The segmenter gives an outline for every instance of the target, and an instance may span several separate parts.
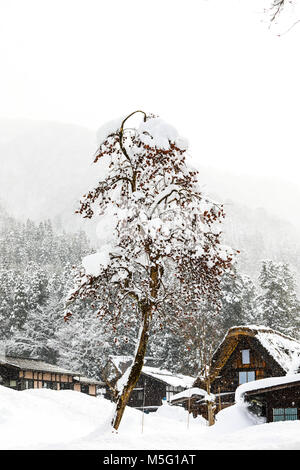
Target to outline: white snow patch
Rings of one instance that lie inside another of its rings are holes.
[[[125,118],[124,116],[118,118],[105,123],[98,130],[96,134],[97,138],[97,144],[100,146],[107,138],[109,136],[118,132],[120,129],[122,123]]]
[[[207,393],[206,391],[202,389],[197,387],[192,387],[194,388],[189,388],[183,391],[173,395],[170,400],[171,402],[182,398],[190,398],[193,396],[199,396],[204,397],[208,394]]]
[[[99,217],[96,229],[96,233],[98,240],[99,246],[109,243],[115,239],[115,232],[118,219],[116,215],[113,211],[111,207],[108,206],[107,213]]]
[[[196,417],[198,418],[193,418],[191,413],[189,417],[187,410],[180,406],[164,404],[160,406],[154,414],[154,417],[161,418],[165,418],[185,423],[191,422],[206,426],[208,422],[201,416]]]
[[[182,387],[184,388],[191,387],[195,380],[195,378],[181,374],[173,373],[167,370],[148,366],[143,366],[142,372],[157,379],[165,382],[174,387]]]
[[[184,150],[188,149],[188,143],[187,139],[179,136],[177,131],[174,127],[167,123],[161,118],[151,118],[146,121],[141,123],[138,129],[139,134],[140,138],[145,144],[150,146],[163,149],[169,149],[171,142],[175,143],[178,147]]]
[[[275,377],[271,377],[263,379],[252,381],[241,385],[236,389],[235,396],[235,402],[239,404],[243,403],[244,399],[243,398],[245,393],[249,391],[267,388],[283,384],[287,384],[295,382],[300,382],[300,373],[296,374],[293,374],[285,376]]]
[[[250,413],[245,405],[241,405],[235,404],[220,411],[216,416],[216,422],[214,427],[216,432],[221,433],[235,432],[253,425],[261,424],[265,421],[264,418],[260,418]]]
[[[82,393],[69,390],[58,391],[43,389],[35,389],[23,391],[17,391],[0,386],[0,449],[101,449],[105,450],[126,449],[248,449],[300,449],[300,421],[282,422],[255,425],[256,421],[249,414],[246,408],[242,409],[237,405],[228,408],[217,414],[217,423],[212,427],[204,426],[203,419],[188,417],[186,411],[179,407],[164,405],[156,412],[145,415],[140,411],[127,407],[118,433],[112,433],[110,422],[116,405],[103,398],[94,398]],[[144,420],[142,432],[142,416]]]
[[[101,247],[101,251],[87,256],[82,259],[82,264],[85,270],[86,275],[95,276],[99,276],[102,271],[102,269],[107,267],[110,261],[110,256],[109,254],[111,250],[111,245],[104,245]]]

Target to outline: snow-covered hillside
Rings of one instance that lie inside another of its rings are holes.
[[[243,406],[233,406],[224,410],[217,415],[217,423],[211,427],[206,426],[206,422],[201,417],[194,419],[188,416],[186,411],[179,407],[166,405],[161,406],[157,412],[144,415],[139,411],[128,407],[118,433],[112,433],[109,425],[114,407],[112,403],[102,398],[94,398],[82,393],[68,390],[60,391],[41,389],[37,390],[17,391],[0,386],[0,449],[100,449],[104,450],[117,449],[232,449],[300,449],[300,421],[259,424],[247,411]]]

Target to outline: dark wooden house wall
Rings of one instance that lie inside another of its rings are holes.
[[[19,373],[18,369],[6,366],[7,365],[0,365],[0,375],[2,379],[1,385],[5,386],[10,387],[10,382],[11,380],[15,380],[17,383],[17,387],[19,383]]]
[[[157,380],[154,378],[141,374],[141,375],[135,387],[129,400],[128,405],[134,407],[144,407],[159,406],[162,404],[162,399],[166,397],[166,384]]]
[[[285,373],[259,343],[254,337],[243,336],[240,340],[237,346],[222,369],[221,369],[219,374],[212,384],[212,393],[227,392],[234,392],[239,385],[239,371],[255,371],[256,375],[256,380],[274,376],[283,376]],[[242,364],[242,350],[246,349],[250,349],[250,364]]]
[[[273,422],[273,408],[297,408],[297,419],[300,420],[300,384],[294,386],[290,386],[283,385],[275,390],[271,390],[254,394],[253,394],[245,399],[249,402],[250,409],[257,407],[258,402],[262,411],[261,415],[266,417],[267,422]]]

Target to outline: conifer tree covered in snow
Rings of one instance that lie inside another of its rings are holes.
[[[85,375],[100,378],[101,369],[110,354],[133,354],[132,343],[114,343],[115,334],[110,329],[105,331],[100,320],[96,318],[89,302],[81,302],[76,308],[76,315],[71,325],[64,322],[65,299],[72,285],[72,263],[77,264],[84,255],[92,251],[86,236],[83,232],[75,233],[65,233],[57,230],[49,220],[38,224],[28,219],[26,223],[21,223],[9,215],[0,206],[0,313],[1,353],[16,357],[38,359],[80,372]],[[124,331],[123,336],[128,335],[128,331]]]
[[[19,277],[16,284],[13,294],[13,307],[10,313],[11,331],[18,330],[22,328],[26,321],[29,310],[29,298],[27,295],[25,283],[21,277]]]
[[[119,322],[130,328],[138,325],[139,331],[132,365],[117,383],[117,397],[116,412],[112,422],[113,428],[118,429],[126,405],[142,369],[151,327],[155,329],[165,318],[166,312],[172,312],[168,319],[193,316],[195,304],[205,297],[212,302],[216,302],[220,278],[224,271],[231,268],[232,251],[220,245],[220,237],[223,208],[203,195],[199,187],[197,172],[186,164],[187,142],[179,136],[176,130],[159,118],[137,111],[103,127],[99,134],[99,149],[94,161],[99,168],[100,180],[98,185],[84,196],[79,211],[82,216],[91,218],[95,215],[100,217],[98,232],[101,244],[98,252],[83,259],[74,290],[68,300],[70,304],[78,299],[93,299],[98,316],[109,323],[117,335]],[[144,118],[140,125],[134,128],[128,127],[131,116],[138,113]],[[70,319],[73,312],[67,311],[65,319]]]
[[[275,329],[299,339],[300,315],[300,305],[296,293],[296,286],[295,279],[288,265],[284,263],[276,262],[269,260],[263,260],[259,277],[260,286],[263,292],[257,297],[257,301],[258,316],[260,323]]]
[[[220,287],[221,289],[221,294],[220,298],[222,315],[221,316],[221,325],[224,332],[234,326],[249,324],[256,324],[258,317],[256,306],[256,301],[257,293],[255,285],[249,276],[238,273],[238,272],[235,266],[232,273],[225,273],[222,279]]]
[[[37,224],[29,220],[25,223],[21,223],[9,215],[0,206],[0,313],[1,353],[14,356],[36,358],[50,362],[60,362],[59,354],[61,346],[57,334],[64,326],[64,300],[70,287],[66,284],[70,281],[71,266],[67,263],[78,263],[81,258],[90,251],[89,243],[84,233],[67,234],[54,230],[50,221]],[[89,373],[85,369],[82,373]]]

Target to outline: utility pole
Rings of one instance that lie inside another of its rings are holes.
[[[143,434],[144,424],[144,418],[145,410],[144,412],[145,406],[145,401],[146,385],[146,378],[144,381],[143,396],[143,400],[142,417],[142,432]]]

